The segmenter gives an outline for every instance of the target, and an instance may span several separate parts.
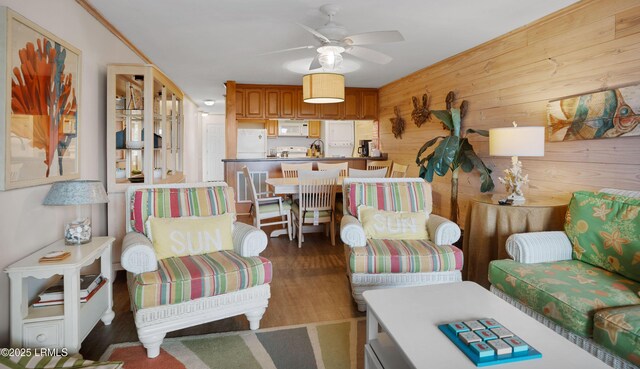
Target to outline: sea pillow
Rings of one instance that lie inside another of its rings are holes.
[[[636,281],[640,281],[640,199],[604,193],[594,193],[582,191],[574,193],[567,211],[565,225],[565,230],[573,246],[573,258],[617,273]]]
[[[360,206],[358,209],[358,217],[363,226],[365,234],[368,239],[402,239],[407,240],[428,239],[428,234],[426,226],[428,217],[424,212],[407,212],[401,211],[399,212],[380,210],[367,206]]]
[[[153,237],[152,243],[158,259],[202,254],[233,249],[232,232],[233,214],[227,213],[222,215],[206,217],[163,218],[151,217],[149,223],[149,228]]]

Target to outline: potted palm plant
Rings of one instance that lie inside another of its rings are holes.
[[[455,96],[453,92],[449,92],[446,98],[446,110],[440,110],[432,111],[432,114],[442,122],[443,128],[449,130],[449,136],[438,136],[424,143],[417,153],[416,162],[420,168],[419,175],[429,182],[433,181],[434,173],[440,176],[445,176],[451,169],[451,220],[457,223],[458,217],[458,186],[459,170],[461,169],[465,172],[471,172],[474,168],[480,173],[481,185],[481,192],[491,191],[495,187],[491,175],[491,171],[475,152],[473,147],[468,139],[468,134],[477,134],[488,137],[488,131],[482,130],[467,129],[464,135],[461,134],[461,121],[467,113],[468,104],[466,100],[462,102],[459,109],[452,107]],[[440,142],[431,152],[427,154],[428,149],[435,145]]]

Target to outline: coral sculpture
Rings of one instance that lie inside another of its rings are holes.
[[[13,114],[31,115],[33,119],[33,137],[32,146],[45,151],[46,177],[49,177],[52,161],[57,150],[58,155],[60,176],[63,174],[62,159],[72,139],[76,134],[65,134],[62,125],[64,117],[71,117],[76,120],[77,106],[75,92],[72,86],[73,78],[71,73],[64,74],[66,51],[59,43],[52,44],[47,38],[37,39],[37,49],[32,42],[28,42],[18,53],[21,65],[13,69],[13,77],[11,83],[11,108]]]

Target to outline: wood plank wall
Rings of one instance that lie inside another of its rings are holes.
[[[432,98],[431,109],[444,109],[444,100],[448,91],[453,90],[457,95],[456,106],[465,98],[469,103],[469,111],[463,122],[463,131],[467,128],[486,129],[509,126],[515,119],[521,126],[546,125],[546,107],[548,100],[640,82],[640,0],[584,0],[498,38],[383,86],[379,91],[380,135],[382,148],[392,160],[411,164],[410,175],[417,176],[418,170],[414,163],[416,151],[428,139],[445,133],[435,118],[418,129],[410,118],[412,109],[411,96],[421,96],[426,90]],[[640,136],[584,141],[547,143],[544,158],[520,158],[531,182],[524,195],[532,197],[569,198],[571,192],[577,190],[597,190],[604,187],[611,187],[640,190]],[[494,170],[495,193],[505,193],[504,187],[496,180],[510,164],[510,158],[488,157],[488,139],[481,137],[471,141],[487,165]],[[479,194],[479,175],[462,173],[459,188],[460,218],[463,222],[469,200]],[[434,213],[449,216],[450,176],[434,179]],[[398,104],[407,123],[403,140],[393,138],[390,120]]]

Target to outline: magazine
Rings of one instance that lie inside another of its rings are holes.
[[[41,301],[62,300],[64,297],[64,279],[60,278],[56,283],[50,286],[38,295]],[[92,290],[96,288],[101,281],[103,277],[99,274],[92,274],[88,275],[80,275],[80,297],[83,298],[87,297]]]
[[[41,298],[35,301],[32,306],[35,307],[42,307],[47,306],[60,305],[64,304],[64,298],[60,299],[54,300],[49,300],[43,301]],[[101,277],[101,282],[94,288],[92,290],[87,296],[80,298],[80,303],[84,303],[90,300],[104,284],[106,284],[107,280]]]

